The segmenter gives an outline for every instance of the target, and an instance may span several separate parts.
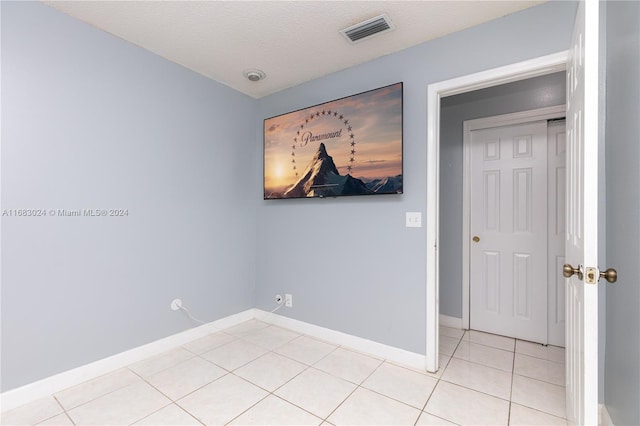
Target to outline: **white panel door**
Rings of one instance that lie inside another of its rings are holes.
[[[574,29],[567,72],[567,194],[566,207],[567,213],[565,251],[566,262],[584,273],[566,279],[567,316],[566,341],[566,410],[569,423],[598,425],[598,315],[597,262],[598,206],[598,56],[599,4],[597,0],[588,0],[579,2]]]
[[[566,231],[565,222],[566,172],[566,139],[565,120],[548,123],[548,130],[548,235],[548,344],[565,347],[565,279],[562,274],[562,268],[565,261],[565,237]]]
[[[547,121],[534,122],[473,131],[471,135],[471,219],[470,228],[473,238],[470,251],[470,326],[474,329],[547,344]]]

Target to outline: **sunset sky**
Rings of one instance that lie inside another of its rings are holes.
[[[342,176],[349,173],[354,177],[367,179],[397,175],[402,173],[402,83],[397,84],[268,119],[264,121],[265,149],[265,191],[272,191],[293,185],[300,178],[295,175],[296,170],[301,176],[309,163],[322,142]],[[340,136],[328,137],[321,140],[303,142],[304,138],[335,134],[341,130]],[[351,173],[346,167],[352,163]]]

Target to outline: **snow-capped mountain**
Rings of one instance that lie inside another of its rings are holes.
[[[366,186],[374,192],[377,193],[402,193],[403,187],[403,182],[402,175],[398,175],[396,176],[383,178],[381,179],[375,179],[366,183]]]
[[[349,174],[344,176],[340,175],[333,161],[332,157],[328,155],[324,143],[320,143],[318,150],[298,181],[284,193],[284,197],[288,198],[303,197],[331,197],[343,195],[361,195],[374,193],[361,180],[353,177]]]

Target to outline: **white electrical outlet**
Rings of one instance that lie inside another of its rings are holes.
[[[292,294],[285,294],[285,306],[288,307],[292,307],[293,303],[293,298]]]
[[[179,310],[182,306],[182,300],[180,299],[175,299],[171,302],[170,306],[171,310],[175,311]]]

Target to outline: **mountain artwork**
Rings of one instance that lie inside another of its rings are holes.
[[[264,199],[331,197],[358,195],[399,194],[403,193],[402,170],[402,82],[392,85],[264,120]]]

